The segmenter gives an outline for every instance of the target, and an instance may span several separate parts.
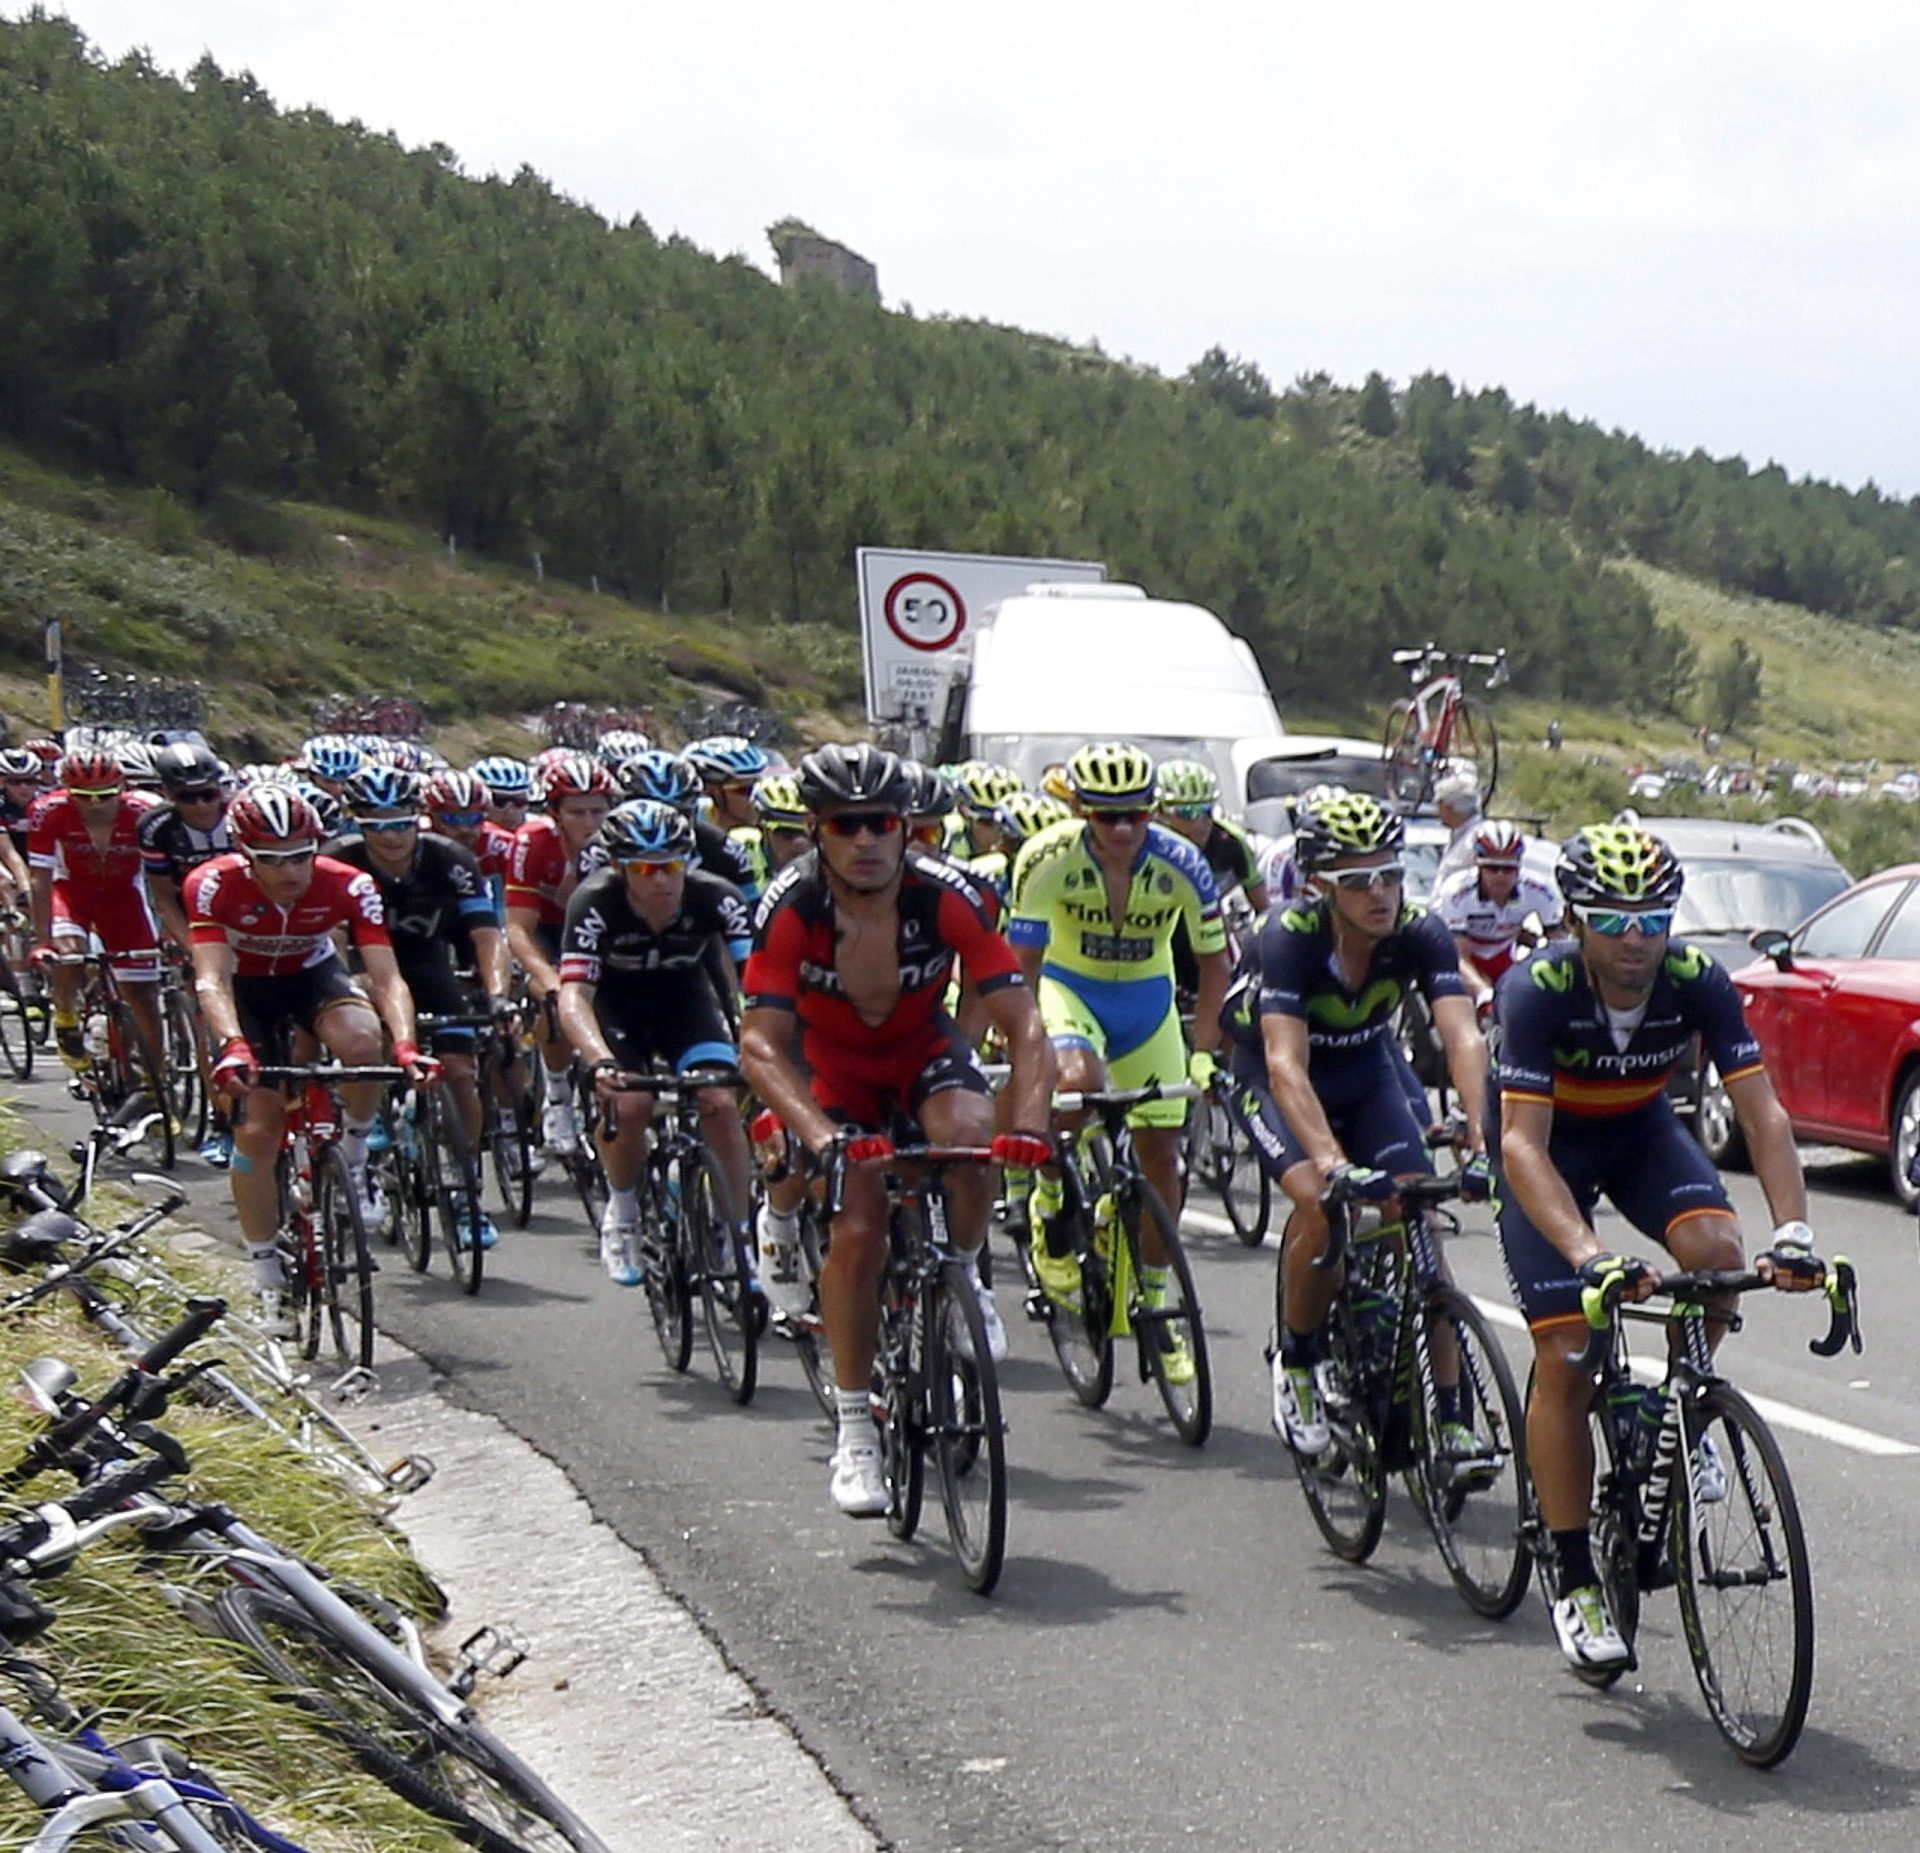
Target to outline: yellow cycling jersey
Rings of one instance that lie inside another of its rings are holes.
[[[1134,865],[1124,919],[1116,924],[1111,915],[1105,876],[1089,845],[1090,826],[1077,817],[1049,827],[1025,843],[1014,864],[1007,936],[1015,946],[1044,946],[1048,970],[1107,983],[1171,978],[1174,925],[1184,918],[1194,951],[1203,956],[1226,949],[1217,886],[1201,852],[1166,828],[1150,824]]]

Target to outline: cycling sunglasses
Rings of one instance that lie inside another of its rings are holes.
[[[68,795],[73,799],[85,802],[103,802],[121,797],[124,788],[120,785],[108,788],[67,787]]]
[[[645,875],[668,876],[684,872],[689,866],[687,858],[624,858],[617,863],[623,873]]]
[[[819,820],[821,828],[836,838],[851,839],[864,832],[877,838],[891,837],[904,829],[905,819],[900,813],[889,811],[847,811],[824,817]]]
[[[419,829],[418,817],[408,816],[393,818],[371,818],[355,819],[363,833],[384,834]]]
[[[1161,807],[1162,811],[1168,815],[1188,819],[1197,819],[1211,817],[1215,807],[1210,803],[1199,803],[1195,804],[1168,804]]]
[[[486,813],[478,810],[463,810],[461,811],[440,811],[432,814],[435,822],[457,828],[478,828],[486,819]]]
[[[1676,910],[1672,908],[1630,910],[1576,905],[1571,910],[1576,918],[1594,932],[1604,937],[1620,937],[1637,927],[1643,936],[1650,938],[1663,936],[1671,932]]]
[[[249,849],[247,853],[252,861],[262,864],[277,865],[295,865],[313,860],[318,853],[316,847],[284,850],[269,850]]]
[[[1089,807],[1087,814],[1090,821],[1110,823],[1120,825],[1136,825],[1146,822],[1153,813],[1145,807]]]
[[[1402,885],[1406,871],[1404,863],[1394,862],[1367,868],[1357,868],[1325,872],[1323,878],[1339,889],[1349,892],[1365,892],[1377,887],[1381,888]]]
[[[176,803],[200,803],[216,801],[222,798],[224,794],[221,788],[217,786],[183,791],[178,794]]]

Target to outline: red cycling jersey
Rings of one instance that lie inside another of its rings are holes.
[[[472,847],[483,875],[490,880],[498,875],[503,882],[509,877],[516,840],[516,833],[486,819],[481,825],[479,839]]]
[[[252,977],[287,975],[318,965],[334,954],[332,930],[346,925],[357,947],[390,946],[381,893],[373,876],[327,856],[316,857],[311,884],[298,900],[284,908],[269,899],[255,880],[244,854],[226,853],[190,872],[182,890],[194,943],[232,945],[237,976]]]
[[[558,928],[564,926],[567,902],[582,875],[580,855],[569,857],[557,823],[549,816],[530,820],[513,833],[512,852],[506,873],[506,907],[536,911],[540,925]]]
[[[74,801],[62,787],[44,794],[34,805],[28,821],[28,858],[32,867],[47,874],[53,882],[86,899],[105,899],[139,886],[144,855],[137,836],[139,822],[160,800],[148,792],[123,792],[104,848],[97,846]]]

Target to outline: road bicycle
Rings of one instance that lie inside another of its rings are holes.
[[[921,1517],[927,1454],[934,1458],[950,1540],[969,1588],[983,1595],[994,1589],[1004,1564],[1007,1518],[1005,1437],[997,1377],[975,1285],[952,1242],[945,1172],[957,1165],[991,1162],[985,1147],[900,1144],[886,1161],[888,1256],[881,1287],[881,1311],[872,1396],[881,1436],[889,1531],[902,1541],[914,1537]],[[827,1195],[829,1217],[839,1203],[841,1173],[829,1171]]]
[[[1511,679],[1505,649],[1490,653],[1448,651],[1431,642],[1415,648],[1394,650],[1391,661],[1408,669],[1413,686],[1413,694],[1391,704],[1382,733],[1389,795],[1404,807],[1413,808],[1430,801],[1437,779],[1451,764],[1465,762],[1477,775],[1482,803],[1490,801],[1499,779],[1499,746],[1492,716],[1483,701],[1463,693],[1464,672],[1472,667],[1490,670],[1484,685],[1491,692]]]
[[[480,1094],[483,1104],[485,1154],[500,1207],[517,1228],[526,1229],[531,1221],[536,1164],[533,1102],[527,1086],[527,1064],[538,1059],[525,1052],[514,1024],[490,1018],[479,1030],[475,1049]]]
[[[1596,1378],[1591,1415],[1595,1468],[1590,1523],[1593,1555],[1616,1627],[1634,1650],[1645,1594],[1674,1587],[1687,1649],[1707,1711],[1723,1738],[1744,1763],[1771,1768],[1792,1752],[1804,1726],[1812,1689],[1815,1620],[1811,1571],[1801,1515],[1783,1453],[1769,1426],[1745,1396],[1717,1370],[1707,1341],[1707,1298],[1772,1288],[1772,1276],[1737,1268],[1660,1275],[1656,1290],[1672,1302],[1665,1310],[1621,1304],[1624,1275],[1581,1294],[1589,1337],[1576,1362]],[[1829,1305],[1829,1331],[1808,1348],[1821,1357],[1860,1347],[1856,1277],[1851,1263],[1838,1255],[1830,1264],[1808,1256]],[[1628,1320],[1659,1324],[1667,1332],[1665,1371],[1656,1388],[1637,1383],[1624,1332]],[[1529,1483],[1524,1527],[1549,1604],[1558,1584],[1552,1542]],[[1585,1683],[1605,1689],[1639,1663],[1633,1652],[1622,1666],[1578,1670]]]
[[[1523,1408],[1505,1352],[1478,1308],[1446,1278],[1440,1256],[1441,1205],[1461,1194],[1458,1177],[1405,1179],[1398,1192],[1399,1220],[1351,1200],[1337,1181],[1327,1197],[1329,1241],[1315,1268],[1343,1273],[1325,1328],[1327,1355],[1315,1375],[1330,1434],[1329,1447],[1316,1457],[1289,1448],[1308,1507],[1328,1546],[1346,1562],[1365,1562],[1383,1534],[1388,1476],[1398,1472],[1434,1538],[1451,1581],[1473,1612],[1495,1620],[1511,1614],[1524,1597],[1531,1562],[1524,1539],[1526,1470]],[[1282,1329],[1278,1271],[1274,1335]],[[1443,1370],[1455,1378],[1450,1393],[1440,1385]]]
[[[140,1119],[143,1133],[154,1141],[155,1159],[164,1170],[171,1170],[176,1160],[178,1124],[172,1110],[172,1060],[164,1044],[166,1025],[162,1018],[163,1048],[157,1052],[161,1065],[156,1071],[140,1041],[133,1012],[111,961],[101,953],[54,953],[51,964],[80,970],[82,977],[77,1012],[89,1058],[88,1066],[71,1077],[70,1092],[88,1103],[98,1124],[129,1126],[139,1113],[142,1095],[152,1111]]]
[[[166,1075],[166,1106],[180,1140],[190,1148],[197,1148],[205,1138],[212,1106],[200,1015],[192,987],[190,967],[183,960],[168,957],[162,965],[160,996]]]
[[[25,912],[16,906],[0,912],[0,1057],[14,1077],[22,1081],[32,1078],[36,1048],[45,1045],[51,1029],[51,1008],[41,974],[30,960],[31,933]]]
[[[391,1105],[389,1147],[381,1156],[381,1170],[392,1180],[390,1238],[401,1245],[415,1273],[430,1266],[435,1233],[439,1236],[455,1281],[467,1295],[478,1295],[484,1278],[484,1248],[480,1232],[484,1213],[481,1155],[473,1149],[458,1099],[444,1082],[408,1086]],[[423,1036],[443,1029],[492,1028],[491,1016],[422,1014],[417,1021]]]
[[[1213,1419],[1210,1365],[1201,1308],[1174,1217],[1139,1167],[1126,1119],[1132,1108],[1154,1099],[1195,1099],[1201,1090],[1182,1082],[1131,1089],[1055,1094],[1055,1114],[1090,1113],[1092,1121],[1079,1133],[1053,1135],[1065,1195],[1062,1208],[1043,1230],[1037,1222],[1020,1253],[1029,1278],[1028,1315],[1044,1323],[1061,1368],[1080,1403],[1093,1409],[1104,1405],[1112,1391],[1117,1343],[1133,1337],[1141,1382],[1153,1382],[1181,1441],[1192,1447],[1204,1445]],[[1031,1243],[1045,1239],[1051,1253],[1075,1253],[1080,1263],[1081,1291],[1078,1311],[1058,1304],[1042,1288],[1031,1257]],[[1165,1294],[1150,1301],[1144,1278],[1143,1236],[1150,1227],[1167,1257]]]
[[[1272,1181],[1228,1100],[1235,1084],[1224,1068],[1215,1072],[1187,1119],[1182,1167],[1188,1183],[1219,1197],[1234,1234],[1247,1248],[1260,1248],[1270,1228],[1272,1208]]]

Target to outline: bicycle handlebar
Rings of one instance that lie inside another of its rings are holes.
[[[1204,1090],[1189,1080],[1170,1083],[1151,1083],[1141,1088],[1122,1090],[1085,1090],[1054,1093],[1051,1104],[1054,1112],[1071,1113],[1090,1109],[1103,1112],[1118,1111],[1149,1101],[1178,1099],[1189,1101],[1201,1098]]]
[[[410,1079],[409,1070],[389,1065],[348,1066],[336,1063],[293,1065],[269,1064],[259,1066],[255,1071],[257,1081],[264,1084],[303,1085],[311,1082],[355,1084],[365,1082],[403,1082]]]
[[[1369,1201],[1355,1196],[1347,1178],[1343,1176],[1329,1185],[1323,1201],[1333,1213],[1328,1215],[1329,1235],[1325,1251],[1310,1264],[1316,1271],[1329,1271],[1340,1264],[1350,1243],[1350,1210],[1356,1202]],[[1395,1195],[1403,1204],[1417,1206],[1435,1205],[1456,1199],[1461,1195],[1461,1179],[1457,1176],[1418,1176],[1399,1181]]]

